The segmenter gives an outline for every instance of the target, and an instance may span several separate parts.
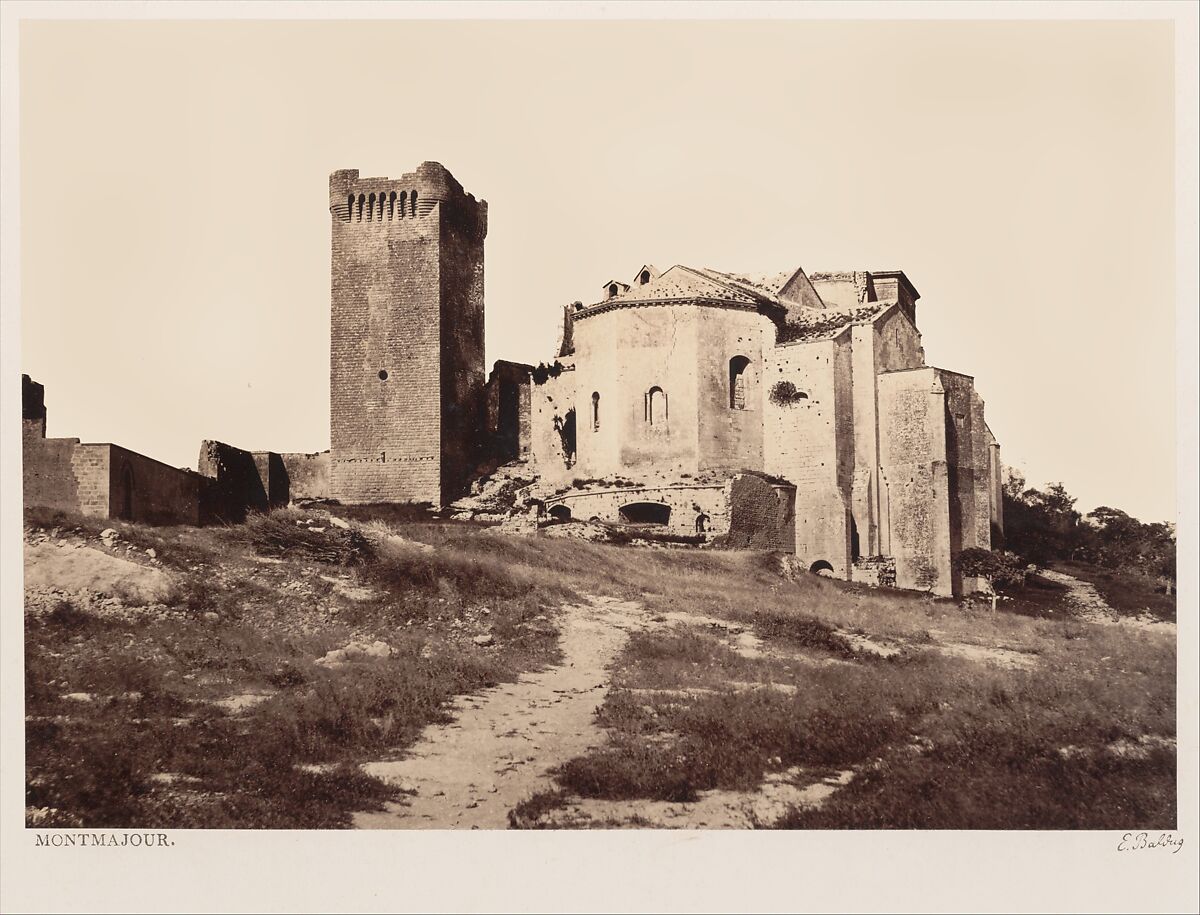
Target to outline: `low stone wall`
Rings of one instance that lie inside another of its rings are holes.
[[[23,442],[23,504],[97,517],[108,517],[154,524],[199,524],[201,519],[200,508],[210,481],[193,471],[173,467],[122,447],[107,443],[82,443],[77,439],[44,439],[29,437]]]
[[[872,586],[896,587],[896,563],[894,558],[881,556],[860,559],[855,561],[851,568],[851,581]]]
[[[795,551],[794,488],[786,484],[772,482],[756,474],[738,474],[723,482],[651,484],[572,491],[546,500],[545,511],[553,516],[565,509],[576,520],[597,519],[612,522],[635,520],[639,505],[652,513],[657,505],[669,509],[669,516],[661,529],[671,534],[690,535],[703,532],[720,547],[788,552]]]
[[[126,520],[155,524],[199,524],[202,494],[210,484],[209,480],[194,471],[172,467],[156,460],[116,445],[106,445],[110,450],[109,466],[110,492],[108,516]]]
[[[669,520],[662,530],[675,534],[692,535],[697,532],[697,517],[705,515],[705,532],[717,536],[725,534],[729,528],[726,486],[721,484],[677,484],[673,485],[633,486],[573,491],[544,501],[547,514],[554,514],[554,506],[565,506],[570,512],[570,517],[581,520],[597,519],[613,522],[622,522],[621,509],[637,503],[654,503],[667,506],[670,510]]]

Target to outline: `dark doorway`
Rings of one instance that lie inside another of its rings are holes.
[[[557,504],[549,508],[548,513],[551,518],[560,521],[564,521],[571,520],[572,516],[570,508],[563,504]]]
[[[850,532],[851,540],[851,551],[852,561],[857,561],[861,558],[859,533],[855,519],[851,516],[850,522],[851,528]]]
[[[124,464],[121,475],[121,498],[118,516],[123,520],[132,521],[134,517],[134,479],[130,465]]]
[[[668,524],[671,512],[670,506],[661,503],[647,502],[638,502],[626,505],[620,509],[620,517],[623,522],[634,524],[664,525]]]

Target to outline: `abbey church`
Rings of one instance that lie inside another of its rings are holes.
[[[554,519],[594,519],[652,526],[733,546],[793,551],[807,568],[845,578],[955,595],[964,589],[953,560],[963,548],[988,547],[1002,527],[999,452],[971,377],[926,365],[917,324],[918,290],[901,270],[807,273],[796,265],[767,277],[678,265],[661,270],[649,264],[602,284],[598,301],[564,308],[558,349],[539,367],[499,361],[485,384],[483,352],[483,247],[488,211],[439,164],[426,163],[399,179],[360,178],[356,171],[335,172],[330,181],[332,228],[332,390],[330,496],[342,502],[414,501],[445,505],[465,491],[479,468],[507,460],[524,462],[531,497]]]

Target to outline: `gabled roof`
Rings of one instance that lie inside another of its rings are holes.
[[[853,295],[838,302],[825,301],[803,269],[798,267],[772,274],[737,273],[675,265],[659,274],[649,265],[643,265],[637,275],[648,269],[653,273],[649,283],[628,285],[612,279],[604,285],[606,290],[615,283],[619,292],[576,313],[580,318],[616,308],[650,304],[693,303],[759,310],[780,324],[779,342],[807,342],[835,337],[850,326],[873,322],[894,306],[893,302],[864,301],[868,272],[816,273],[811,275],[819,284],[846,284]]]

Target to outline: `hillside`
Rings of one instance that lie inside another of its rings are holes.
[[[909,593],[866,589],[809,575],[778,555],[630,546],[498,533],[470,523],[332,518],[327,512],[286,510],[230,528],[148,527],[32,512],[26,518],[27,823],[43,826],[370,828],[454,827],[1173,828],[1175,824],[1175,634],[1172,607],[1099,577],[1089,592],[1086,566],[1053,570],[1002,601],[1000,611]]]

